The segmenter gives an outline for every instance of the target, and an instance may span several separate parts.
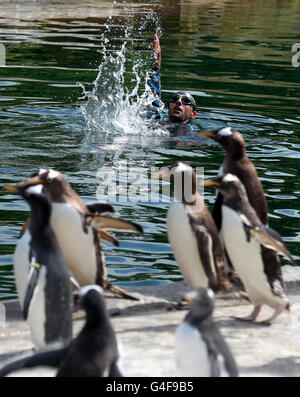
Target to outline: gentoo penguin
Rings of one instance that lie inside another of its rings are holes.
[[[82,287],[79,295],[81,304],[86,312],[86,323],[78,335],[72,342],[61,348],[37,353],[28,353],[6,360],[0,368],[0,376],[4,376],[14,371],[24,368],[30,368],[38,366],[49,366],[58,368],[57,377],[101,377],[105,376],[116,377],[122,376],[118,365],[119,355],[117,342],[115,334],[110,322],[103,295],[103,291],[101,287],[94,285]]]
[[[168,210],[167,217],[167,226],[168,238],[176,260],[179,265],[185,280],[191,288],[209,286],[216,291],[221,290],[230,290],[232,286],[227,277],[224,267],[224,258],[218,232],[212,217],[201,196],[196,190],[196,175],[191,166],[181,162],[176,162],[166,171],[152,176],[153,179],[164,178],[162,179],[174,180],[174,200]]]
[[[259,218],[263,224],[267,225],[268,219],[268,211],[267,204],[262,185],[257,174],[256,168],[247,155],[244,138],[240,132],[230,127],[227,127],[212,131],[203,131],[199,132],[200,135],[208,137],[221,144],[226,153],[225,158],[219,172],[219,176],[229,173],[236,175],[244,185],[251,205],[254,207]],[[214,219],[219,230],[220,230],[221,218],[222,195],[219,191],[212,212]]]
[[[286,249],[282,240],[278,233],[264,225],[260,220],[248,199],[246,189],[237,176],[230,174],[225,175],[203,183],[206,186],[214,186],[219,189],[223,196],[222,213],[222,222],[221,229],[226,250],[233,265],[237,271],[244,285],[249,297],[255,306],[253,312],[248,316],[238,318],[242,320],[255,321],[263,304],[266,304],[275,309],[274,314],[263,323],[271,323],[284,309],[289,308],[289,303],[284,291],[284,285],[281,270],[280,263],[266,260],[263,255],[262,246],[267,248],[284,256],[294,263],[294,260]]]
[[[219,176],[229,173],[236,175],[244,185],[250,203],[254,208],[260,220],[264,225],[268,226],[268,208],[262,185],[257,173],[255,166],[247,156],[244,138],[240,132],[230,127],[227,127],[212,131],[205,131],[199,132],[200,135],[209,137],[220,143],[226,152],[225,158],[219,172]],[[218,191],[216,200],[212,210],[212,214],[219,231],[222,223],[221,215],[222,213],[221,209],[223,200],[222,194]],[[272,263],[273,268],[281,265],[277,253],[262,246],[262,254],[265,262]],[[225,249],[226,264],[232,267]],[[237,280],[233,273],[231,281]]]
[[[190,306],[190,310],[183,322],[177,327],[175,335],[175,345],[176,359],[177,375],[185,377],[238,377],[238,369],[234,358],[227,344],[219,330],[212,317],[214,306],[214,294],[211,289],[201,287],[192,291],[186,295],[186,299],[191,301]]]
[[[97,284],[110,291],[126,298],[135,299],[120,288],[111,285],[107,278],[104,255],[102,248],[101,237],[117,245],[117,240],[108,233],[107,230],[114,230],[142,232],[142,227],[132,222],[107,217],[106,222],[105,230],[96,229],[94,221],[92,226],[88,224],[86,217],[93,213],[111,211],[111,206],[103,207],[103,204],[93,204],[86,206],[80,198],[74,191],[66,179],[60,172],[51,169],[49,170],[41,169],[32,175],[28,180],[21,182],[17,185],[21,187],[34,184],[42,184],[49,196],[52,204],[51,225],[55,233],[70,271],[81,286],[93,284]],[[25,233],[23,236],[26,244],[28,238]],[[108,220],[111,219],[111,228]]]
[[[29,326],[33,343],[39,347],[44,347],[51,344],[63,344],[69,342],[72,337],[72,292],[68,269],[55,235],[50,225],[51,209],[51,204],[46,192],[43,191],[42,185],[38,185],[32,186],[28,185],[23,188],[18,188],[6,185],[6,189],[13,191],[21,195],[29,205],[31,210],[28,232],[30,236],[30,250],[29,254],[30,270],[24,279],[22,285],[23,285],[21,306],[23,310],[23,315]]]

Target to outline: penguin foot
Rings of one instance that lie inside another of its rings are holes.
[[[105,287],[105,291],[112,293],[115,295],[119,296],[121,298],[126,299],[139,301],[139,298],[136,297],[126,292],[126,291],[119,287],[113,286],[109,281]]]
[[[258,315],[261,309],[261,306],[255,306],[254,309],[250,315],[246,316],[231,316],[234,318],[238,320],[245,321],[250,321],[254,322]]]
[[[241,300],[239,301],[245,300],[249,302],[251,302],[251,301],[247,293],[243,291],[239,290],[240,291],[235,291],[233,295],[235,299]]]
[[[256,322],[260,325],[267,326],[271,326],[271,322],[270,322],[267,320],[262,320],[264,321]]]
[[[265,325],[271,325],[271,321],[272,322],[278,317],[281,312],[287,308],[287,303],[285,302],[277,307],[274,312],[272,316],[269,318],[261,322],[262,323]]]
[[[233,286],[232,288],[227,290],[222,290],[215,293],[217,294],[215,294],[217,298],[229,298],[236,299],[240,301],[245,301],[251,302],[251,301],[247,293],[241,290],[240,290]]]
[[[242,317],[238,316],[232,316],[230,317],[236,320],[247,322],[254,322],[254,321],[251,315]]]

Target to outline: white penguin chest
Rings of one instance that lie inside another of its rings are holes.
[[[83,229],[81,217],[77,210],[72,207],[71,205],[63,203],[53,203],[52,208],[51,221],[51,225],[55,233],[65,259],[69,268],[77,280],[81,285],[94,284],[96,280],[97,269],[96,254],[93,231],[90,226],[86,234]]]
[[[23,308],[24,298],[27,285],[27,279],[30,266],[29,255],[30,251],[30,247],[31,235],[28,228],[24,234],[18,242],[14,254],[14,271],[16,286],[18,294],[20,306]]]
[[[199,286],[206,287],[208,286],[208,279],[204,271],[202,263],[200,258],[197,240],[195,235],[192,230],[189,220],[188,214],[183,204],[174,202],[169,208],[167,216],[167,220],[168,238],[176,260],[179,265],[185,280],[190,287],[194,288]]]
[[[33,343],[39,347],[46,347],[45,334],[46,312],[46,298],[45,294],[46,280],[46,273],[47,271],[46,266],[41,266],[39,273],[37,284],[34,290],[33,296],[32,296],[29,307],[27,320],[30,330]]]
[[[211,377],[211,367],[208,354],[207,347],[199,331],[194,327],[185,322],[184,322],[177,327],[175,337],[175,348],[176,358],[177,376],[186,377]]]
[[[261,245],[255,238],[251,237],[249,242],[247,241],[246,234],[242,223],[239,214],[223,204],[222,209],[222,233],[225,246],[233,265],[237,271],[243,282],[247,292],[255,305],[259,305],[267,303],[271,306],[277,307],[280,298],[273,295],[265,273],[264,272],[264,266],[261,254]]]

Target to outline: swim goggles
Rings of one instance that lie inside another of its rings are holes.
[[[175,103],[179,100],[181,100],[183,105],[186,105],[193,106],[193,103],[192,102],[188,97],[180,95],[174,95],[169,101],[169,102],[174,103]]]

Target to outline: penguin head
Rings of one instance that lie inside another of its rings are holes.
[[[197,187],[196,184],[196,175],[192,167],[188,163],[182,162],[176,162],[167,169],[163,170],[159,173],[152,176],[152,179],[161,179],[169,181],[174,182],[174,194],[176,201],[181,202],[190,203],[194,202]]]
[[[29,184],[18,184],[14,186],[5,185],[4,188],[9,191],[18,194],[24,198],[27,202],[31,202],[38,201],[42,202],[49,203],[49,199],[47,193],[43,190],[43,185],[39,184],[32,184],[34,185],[27,183]]]
[[[31,178],[37,178],[37,181],[40,181],[44,186],[53,185],[62,186],[65,180],[66,180],[64,176],[58,171],[51,169],[40,169],[33,174],[32,173]]]
[[[219,129],[211,131],[202,131],[198,132],[199,135],[208,137],[220,143],[224,148],[231,147],[232,150],[235,146],[238,147],[244,147],[245,143],[242,134],[238,131],[231,127],[224,127]]]
[[[35,219],[35,223],[36,222],[42,223],[45,227],[49,224],[50,220],[51,212],[51,205],[49,197],[47,193],[43,188],[43,185],[39,184],[30,184],[22,185],[18,184],[15,186],[4,186],[6,190],[19,194],[27,203],[30,207],[31,211],[30,219]],[[31,220],[28,227],[31,228]]]
[[[163,170],[159,173],[154,175],[152,175],[152,179],[158,179],[169,180],[174,181],[174,175],[177,175],[185,173],[193,174],[194,172],[192,168],[188,163],[182,162],[174,162],[170,167],[162,169]]]
[[[213,179],[204,181],[204,186],[214,186],[220,190],[223,195],[225,200],[228,199],[236,199],[239,197],[246,195],[247,198],[247,194],[244,186],[240,180],[237,176],[233,174],[228,173],[226,174],[221,176]]]
[[[55,170],[51,169],[40,169],[31,174],[30,178],[24,181],[19,183],[19,186],[34,185],[42,184],[48,192],[51,199],[53,202],[57,198],[61,197],[61,195],[70,189],[69,184],[65,177],[59,172]]]
[[[171,172],[174,176],[174,174],[185,173],[194,173],[193,169],[192,168],[188,163],[184,162],[178,162],[178,161],[174,163],[169,167],[170,174]]]
[[[200,287],[186,294],[185,298],[190,301],[190,308],[193,315],[197,317],[203,318],[207,317],[213,313],[214,307],[214,292],[209,288]]]
[[[87,324],[90,326],[96,326],[103,321],[103,317],[107,315],[103,294],[103,290],[100,286],[96,285],[88,285],[81,288],[79,295],[81,305],[86,312],[87,320]]]
[[[85,303],[85,302],[90,300],[91,301],[90,303],[94,302],[93,301],[93,298],[91,297],[95,296],[96,298],[95,300],[94,298],[95,303],[99,298],[102,299],[103,294],[103,288],[97,285],[87,285],[83,287],[80,290],[79,296],[83,307]]]

